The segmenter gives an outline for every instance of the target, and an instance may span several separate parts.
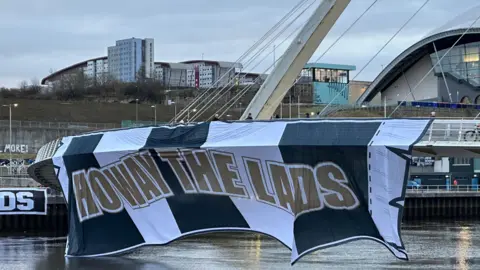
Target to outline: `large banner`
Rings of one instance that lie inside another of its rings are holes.
[[[146,245],[162,245],[184,236],[215,231],[243,231],[258,232],[275,238],[292,250],[292,263],[311,251],[359,239],[371,239],[384,245],[399,259],[408,259],[400,234],[400,227],[412,145],[421,138],[431,120],[412,120],[390,119],[385,120],[331,120],[252,122],[216,122],[170,127],[144,127],[93,133],[64,138],[52,159],[61,186],[68,202],[69,232],[66,254],[70,256],[96,256],[116,254]]]
[[[47,193],[46,189],[42,188],[0,188],[0,215],[47,215]]]

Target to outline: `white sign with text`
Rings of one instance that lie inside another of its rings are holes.
[[[4,147],[4,148],[3,152],[8,153],[28,153],[28,145],[24,144],[6,144]]]

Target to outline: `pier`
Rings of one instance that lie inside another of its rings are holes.
[[[42,235],[46,235],[63,236],[67,235],[68,231],[67,211],[65,201],[62,195],[49,190],[48,195],[47,215],[0,215],[0,234],[12,235],[19,234],[30,234],[32,233]]]
[[[479,186],[464,185],[460,186],[425,186],[421,188],[409,188],[406,193],[405,206],[403,217],[403,221],[418,220],[429,220],[452,219],[473,219],[478,217],[480,213],[480,191]]]

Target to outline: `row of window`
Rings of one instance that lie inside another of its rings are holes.
[[[300,75],[308,81],[325,82],[344,83],[348,83],[348,76],[349,72],[346,70],[324,69],[303,69]]]
[[[435,65],[435,72],[438,73],[444,72],[445,73],[449,73],[459,79],[463,79],[476,86],[480,86],[480,42],[468,43],[470,44],[459,45],[453,48],[447,53],[448,49],[445,49],[438,52],[438,58],[436,52],[430,55],[433,65]],[[436,63],[441,59],[441,66]]]
[[[470,165],[471,159],[472,158],[460,157],[457,157],[453,158],[453,164],[451,165]]]

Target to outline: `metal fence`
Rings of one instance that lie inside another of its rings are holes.
[[[407,187],[407,192],[412,193],[451,193],[449,192],[456,193],[454,192],[461,193],[469,192],[474,193],[479,193],[480,191],[480,186],[478,185],[426,185],[418,187],[413,187],[411,186]]]
[[[11,176],[0,176],[0,187],[5,188],[41,188],[42,186],[31,178],[30,176],[26,175],[13,175]],[[50,197],[63,197],[63,194],[59,191],[46,187],[47,191],[47,195]]]
[[[0,177],[0,187],[40,187],[40,184],[39,184],[31,178],[29,177],[21,176],[23,177],[10,177],[6,176],[8,177]]]
[[[29,121],[12,121],[11,125],[15,128],[21,127],[26,128],[36,128],[65,129],[86,130],[107,129],[120,127],[120,124],[112,123],[91,123],[69,122],[51,122]],[[0,127],[10,127],[10,121],[6,120],[0,120]]]

